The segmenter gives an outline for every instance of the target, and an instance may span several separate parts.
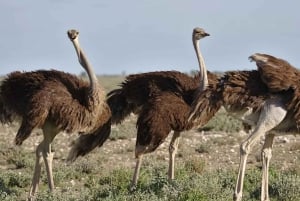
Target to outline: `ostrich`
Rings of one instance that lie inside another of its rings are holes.
[[[49,187],[51,193],[54,189],[54,184],[52,172],[52,162],[54,153],[51,150],[51,144],[56,135],[61,131],[69,133],[78,132],[83,135],[75,143],[69,155],[69,160],[73,160],[80,155],[84,155],[103,142],[110,132],[110,110],[105,101],[105,93],[98,83],[96,76],[84,53],[79,45],[78,36],[79,32],[75,30],[69,30],[67,34],[74,46],[80,63],[87,73],[89,78],[89,83],[80,79],[74,75],[56,70],[41,70],[29,72],[11,72],[3,81],[0,90],[0,119],[2,123],[10,123],[17,117],[21,117],[22,121],[16,136],[15,141],[15,145],[21,145],[26,138],[28,138],[34,128],[41,128],[43,132],[43,141],[37,146],[36,153],[36,162],[32,182],[29,193],[29,199],[33,200],[34,196],[38,189],[41,171],[41,166],[44,159]]]
[[[203,126],[223,105],[229,113],[250,125],[254,128],[246,140],[241,143],[240,148],[240,162],[236,186],[234,194],[234,200],[239,201],[242,199],[243,182],[246,167],[246,163],[248,155],[261,137],[265,136],[264,144],[261,152],[262,158],[262,174],[261,201],[269,201],[268,184],[268,170],[271,157],[273,140],[276,135],[282,135],[298,131],[300,121],[300,107],[299,103],[300,99],[299,83],[298,79],[300,74],[299,71],[284,60],[265,54],[255,53],[248,58],[256,63],[259,70],[226,72],[219,80],[217,86],[210,85],[206,90],[199,92],[197,97],[192,105],[192,109],[189,118],[189,122],[197,122],[199,126]]]
[[[199,63],[200,71],[198,75],[191,77],[183,73],[175,71],[167,71],[151,72],[139,74],[129,75],[121,85],[121,88],[109,92],[107,101],[112,111],[112,123],[116,124],[121,123],[124,118],[132,112],[138,114],[137,127],[137,136],[135,153],[136,159],[136,165],[132,180],[131,187],[134,188],[137,183],[143,155],[155,151],[157,147],[161,144],[172,130],[174,131],[169,147],[169,165],[168,176],[170,180],[174,179],[174,161],[177,150],[181,132],[193,127],[187,124],[187,120],[189,113],[191,104],[194,98],[196,90],[203,90],[209,84],[217,83],[217,76],[211,73],[204,73],[205,65],[199,46],[199,40],[210,35],[201,28],[195,28],[193,31],[193,43]],[[198,89],[200,81],[200,89]]]

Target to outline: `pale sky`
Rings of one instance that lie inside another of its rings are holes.
[[[248,61],[248,56],[257,52],[270,54],[285,59],[295,66],[300,68],[300,1],[292,0],[287,1],[277,0],[253,0],[249,1],[235,0],[109,0],[22,0],[0,0],[0,25],[1,29],[0,46],[0,76],[16,70],[29,71],[40,69],[55,69],[77,74],[83,71],[77,60],[75,51],[66,34],[67,29],[74,28],[80,31],[80,42],[97,74],[107,74],[134,73],[163,70],[175,70],[186,72],[199,69],[192,44],[191,35],[194,27],[203,27],[211,36],[201,40],[201,48],[208,70],[214,71],[243,70],[256,69],[255,64]]]

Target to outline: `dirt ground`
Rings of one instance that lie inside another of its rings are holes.
[[[205,169],[212,170],[223,168],[232,168],[237,169],[239,160],[239,143],[248,136],[244,131],[236,133],[212,132],[200,132],[193,130],[184,133],[183,131],[176,160],[176,163],[183,163],[190,160],[200,159],[205,162]],[[83,160],[97,160],[102,162],[99,165],[106,168],[113,167],[117,167],[134,168],[135,162],[134,153],[136,137],[135,123],[136,119],[133,115],[123,124],[129,124],[131,128],[123,139],[109,139],[101,148],[97,148]],[[289,135],[276,137],[273,149],[273,156],[271,160],[271,165],[282,170],[291,169],[300,174],[300,136]],[[14,138],[19,124],[14,124],[10,126],[4,125],[0,125],[1,148],[1,153],[4,153],[10,149],[20,149],[21,152],[31,154],[34,159],[35,156],[34,151],[42,138],[42,134],[40,130],[34,131],[30,137],[20,147],[16,148],[14,144]],[[55,151],[55,163],[64,162],[68,154],[70,142],[77,137],[75,134],[71,135],[60,133],[54,140],[53,147]],[[164,161],[168,164],[169,155],[168,154],[168,147],[171,134],[164,143],[153,153],[145,155],[145,163],[154,160]],[[250,165],[260,166],[260,150],[263,143],[259,143],[249,156],[248,163]],[[0,169],[4,170],[13,168],[7,162],[3,154],[0,157]],[[119,126],[113,126],[112,130],[115,132],[122,132]],[[142,168],[146,168],[144,165]]]

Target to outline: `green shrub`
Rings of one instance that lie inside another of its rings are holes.
[[[279,201],[286,201],[295,200],[295,201],[300,199],[300,179],[299,175],[296,175],[290,172],[284,172],[282,173],[278,173],[275,175],[271,175],[270,178],[269,188],[270,196],[275,198]]]
[[[102,169],[91,168],[91,171],[86,171],[86,167],[82,168],[81,164],[89,163],[85,161],[73,166],[59,166],[55,171],[56,177],[63,177],[56,185],[55,193],[49,193],[47,190],[47,185],[42,186],[37,196],[37,201],[79,201],[83,200],[88,201],[129,200],[136,201],[170,201],[198,200],[203,201],[218,201],[231,200],[233,195],[237,175],[235,170],[229,169],[221,169],[213,171],[209,171],[205,170],[206,164],[201,160],[194,159],[187,162],[176,164],[176,178],[173,182],[168,181],[167,174],[167,165],[163,163],[146,163],[147,167],[142,171],[137,187],[134,192],[128,190],[133,172],[133,170],[128,168]],[[297,200],[300,196],[300,177],[289,171],[283,172],[271,167],[269,185],[271,200],[278,201]],[[0,173],[0,198],[5,201],[12,200],[21,200],[26,198],[31,180],[31,174],[18,174],[12,171],[8,171]],[[244,183],[243,200],[249,201],[260,200],[261,174],[261,169],[254,167],[247,169]],[[75,186],[69,185],[74,176],[79,178],[84,176],[83,185]]]
[[[203,143],[199,145],[199,147],[195,149],[196,152],[201,153],[210,153],[211,149],[210,145],[207,143]]]
[[[27,168],[27,167],[31,167],[34,162],[33,155],[28,153],[26,153],[17,149],[9,149],[8,153],[6,153],[6,159],[8,164],[12,164],[15,165],[16,169]]]
[[[227,114],[225,110],[223,109],[219,110],[216,115],[203,127],[198,130],[201,131],[222,131],[231,133],[232,132],[237,132],[241,130],[243,128],[242,123],[241,121]]]

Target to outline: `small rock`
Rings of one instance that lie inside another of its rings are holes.
[[[70,182],[73,187],[76,183],[74,180],[71,180]]]

